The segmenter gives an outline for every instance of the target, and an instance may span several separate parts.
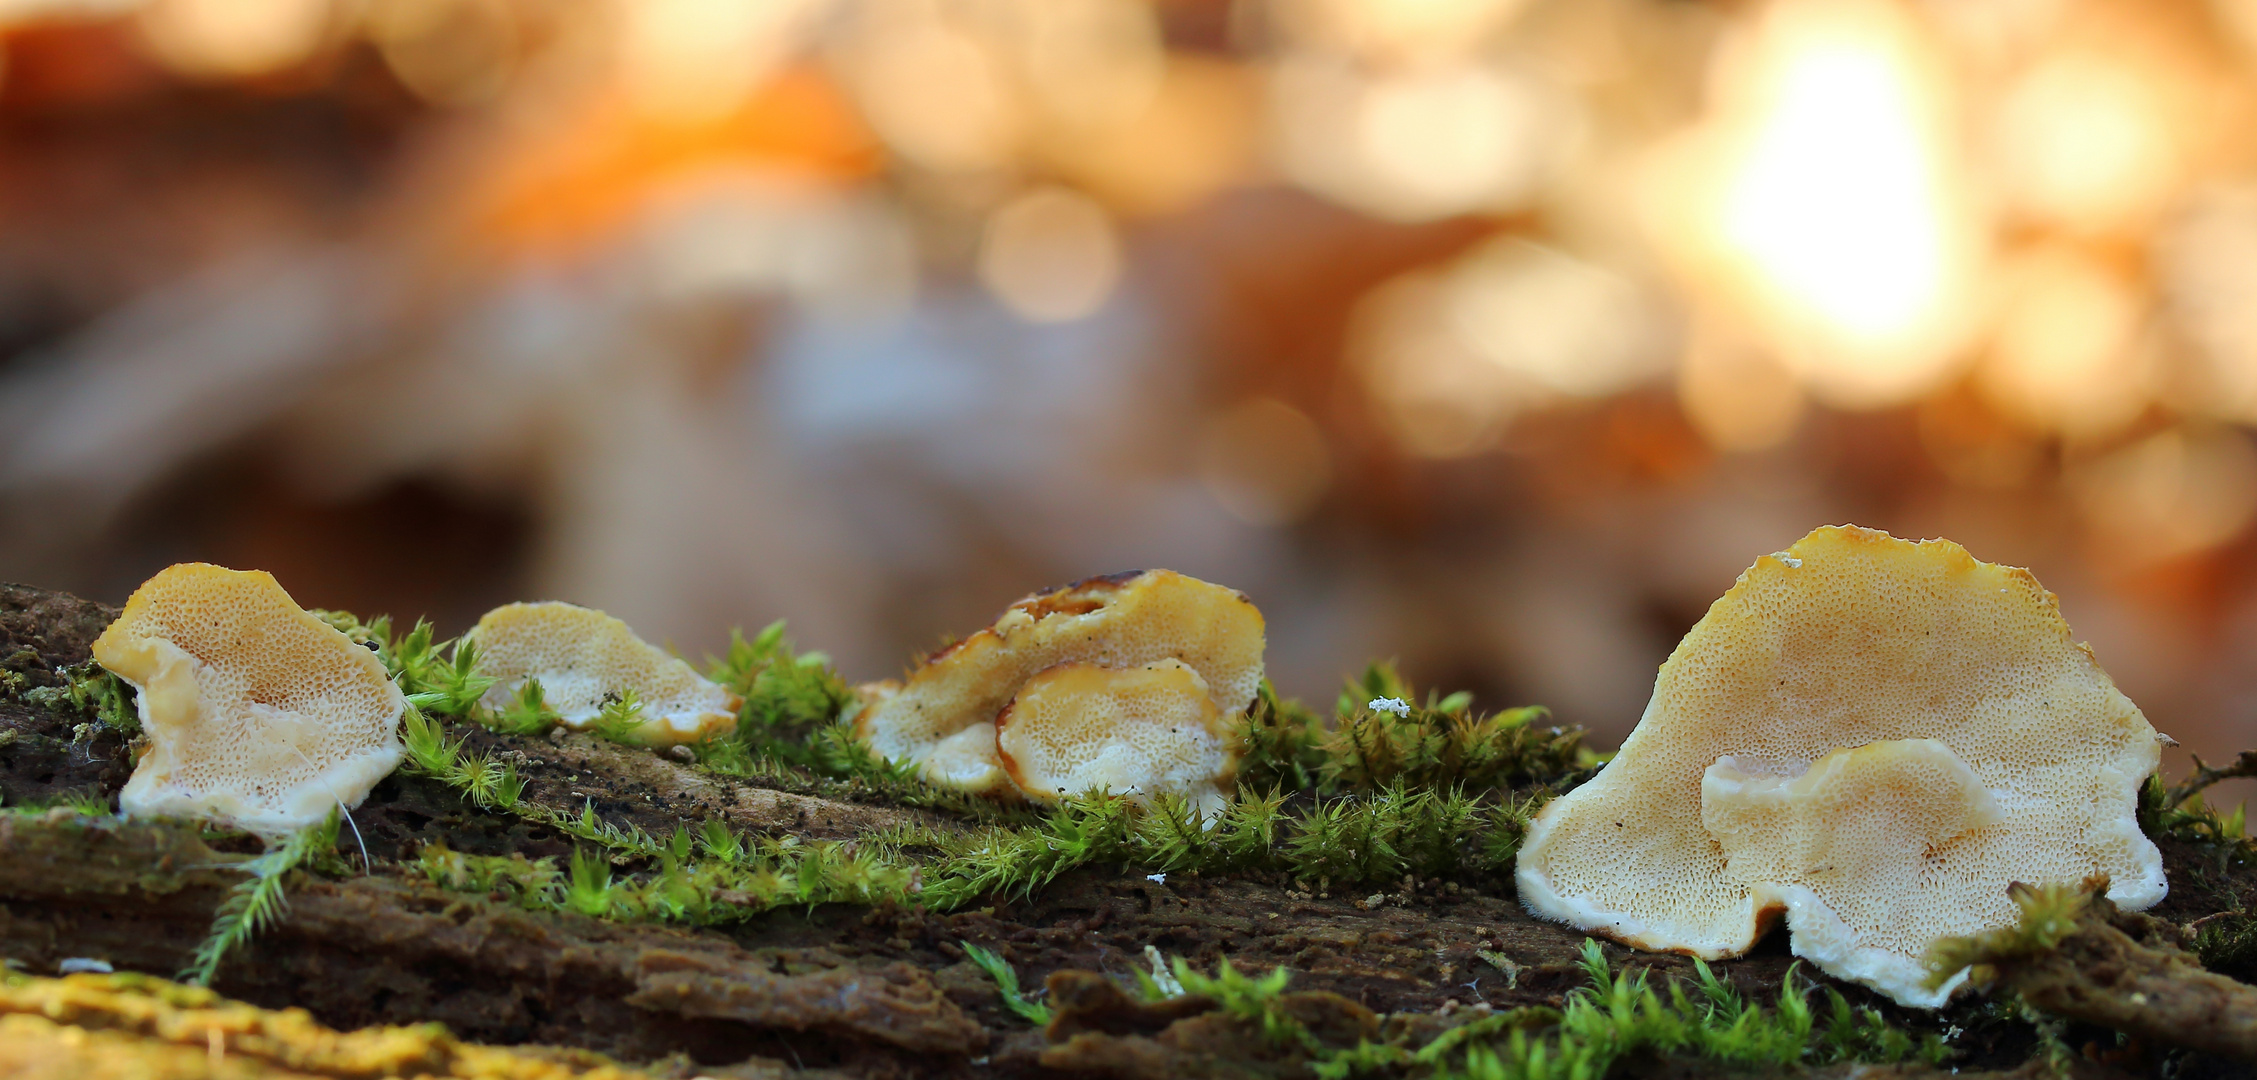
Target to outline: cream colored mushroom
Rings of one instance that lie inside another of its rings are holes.
[[[861,704],[854,719],[855,735],[883,757],[917,762],[929,781],[993,794],[1013,791],[994,738],[997,717],[1035,674],[1065,663],[1127,669],[1173,659],[1201,677],[1221,723],[1244,712],[1251,704],[1262,678],[1264,626],[1259,610],[1241,593],[1171,571],[1153,570],[1090,579],[1017,601],[994,624],[930,658],[903,683],[885,682],[859,687]]]
[[[397,733],[406,702],[375,654],[298,606],[270,574],[192,563],[170,566],[144,583],[92,647],[101,665],[137,688],[139,714],[150,745],[120,795],[120,811],[129,816],[182,816],[222,821],[274,836],[321,822],[335,805],[357,806],[403,757]]]
[[[1532,825],[1517,862],[1521,899],[1532,911],[1638,947],[1716,958],[1741,954],[1783,912],[1796,954],[1911,1006],[1940,1006],[1965,975],[1929,991],[1921,960],[1933,942],[2015,922],[2009,883],[2073,883],[2106,873],[2111,898],[2128,909],[2153,905],[2167,890],[2159,854],[2134,820],[2138,786],[2159,764],[2159,736],[2070,633],[2053,599],[2027,571],[1979,562],[1950,541],[1904,542],[1877,531],[1830,526],[1753,565],[1690,632],[1662,667],[1642,722],[1595,779],[1549,804]]]
[[[507,604],[485,614],[471,632],[484,673],[497,679],[482,700],[489,709],[502,710],[513,704],[527,679],[538,679],[545,704],[569,727],[580,730],[594,723],[607,703],[633,691],[644,719],[633,734],[637,742],[656,747],[691,742],[734,729],[741,698],[700,675],[681,659],[643,641],[624,622],[601,611],[561,602]]]
[[[1019,789],[1033,798],[1049,802],[1086,791],[1104,790],[1146,798],[1163,794],[1183,795],[1202,816],[1220,810],[1236,770],[1239,751],[1200,674],[1179,660],[1171,659],[1121,670],[1089,664],[1061,664],[1038,673],[1024,684],[994,723],[1002,767]]]

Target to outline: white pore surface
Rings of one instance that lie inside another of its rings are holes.
[[[1091,580],[1019,600],[989,627],[929,659],[902,684],[876,684],[860,688],[865,705],[854,720],[857,737],[884,757],[922,762],[944,741],[975,725],[995,723],[1004,708],[1037,673],[1064,664],[1086,664],[1123,670],[1172,659],[1198,673],[1222,718],[1238,716],[1251,704],[1263,674],[1264,624],[1257,608],[1239,592],[1164,569]]]
[[[997,747],[997,729],[993,723],[978,723],[970,726],[939,742],[921,763],[921,773],[929,782],[976,793],[1010,789],[1011,782],[1004,769]]]
[[[997,738],[1006,767],[1028,797],[1046,801],[1097,790],[1148,797],[1164,793],[1181,795],[1202,806],[1215,802],[1235,772],[1237,751],[1201,676],[1185,663],[1171,659],[1127,669],[1070,663],[1047,669],[1029,680],[1002,713]]]
[[[1795,952],[1838,977],[1861,981],[1906,1004],[1940,1005],[1945,997],[1924,987],[1926,972],[1918,957],[1932,941],[1934,913],[1922,901],[1936,894],[1900,892],[1899,885],[1920,880],[1928,861],[1975,831],[2004,821],[2003,811],[1972,770],[1945,745],[1929,738],[1878,742],[1830,754],[1796,774],[1794,764],[1750,771],[1750,763],[1726,756],[1706,770],[1702,784],[1702,821],[1725,852],[1727,877],[1746,885],[1759,906],[1784,906]]]
[[[292,832],[322,821],[335,806],[355,807],[403,757],[396,730],[406,702],[374,654],[297,606],[270,574],[183,563],[161,572],[143,585],[93,647],[97,660],[138,689],[138,711],[151,743],[119,797],[126,816],[177,816],[222,821],[270,835]]]
[[[636,734],[640,741],[655,745],[692,742],[710,733],[734,729],[738,701],[727,689],[699,675],[689,664],[640,639],[623,621],[597,610],[560,602],[507,604],[486,614],[472,631],[485,673],[497,677],[482,703],[498,712],[511,706],[528,678],[539,680],[544,701],[570,728],[583,728],[596,721],[607,701],[633,691],[642,709],[643,722]]]
[[[2111,898],[2128,909],[2150,906],[2166,893],[2160,857],[2134,820],[2138,786],[2160,761],[2156,732],[2070,634],[2052,597],[2025,571],[1978,562],[1946,540],[1911,544],[1873,530],[1821,528],[1784,553],[1759,559],[1691,631],[1662,668],[1643,720],[1597,777],[1547,806],[1532,825],[1517,862],[1521,897],[1531,911],[1637,946],[1714,958],[1743,954],[1775,913],[1787,914],[1798,952],[1913,1005],[1942,999],[1910,988],[1908,973],[1936,940],[2014,923],[2009,883],[2072,884],[2106,873]],[[1828,763],[1828,755],[1882,743],[1905,745]],[[1799,812],[1785,790],[1808,779]],[[1768,798],[1777,823],[1754,827]]]

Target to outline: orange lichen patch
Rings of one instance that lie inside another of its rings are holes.
[[[502,711],[515,701],[527,678],[539,680],[545,703],[571,728],[585,728],[596,720],[606,704],[632,692],[641,706],[643,721],[634,733],[636,741],[655,746],[691,742],[734,729],[741,698],[696,673],[687,663],[643,641],[622,621],[597,610],[559,602],[506,604],[487,613],[471,631],[484,671],[498,680],[483,699],[489,708]]]
[[[1128,669],[1173,658],[1202,678],[1218,715],[1226,722],[1250,706],[1262,676],[1264,625],[1258,609],[1239,592],[1162,569],[1088,579],[1017,601],[994,624],[934,656],[901,683],[877,683],[861,688],[864,704],[854,719],[855,735],[883,757],[918,762],[934,782],[955,783],[956,774],[971,775],[985,783],[987,774],[969,766],[988,759],[969,743],[968,728],[993,724],[1005,706],[1035,674],[1064,663]],[[935,755],[944,744],[950,747],[947,770],[935,768]]]
[[[1589,783],[1550,804],[1533,824],[1518,861],[1519,892],[1530,910],[1636,946],[1713,958],[1744,953],[1771,919],[1784,912],[1797,954],[1910,1005],[1939,1006],[1958,983],[1927,991],[1920,959],[1936,940],[2014,923],[2010,882],[2072,883],[2105,873],[2118,904],[2144,908],[2165,895],[2160,855],[2135,824],[2137,786],[2159,763],[2159,737],[2070,633],[2053,599],[2027,571],[1982,563],[1950,541],[1905,542],[1876,531],[1839,526],[1817,530],[1785,552],[1759,559],[1698,623],[1663,666],[1645,716],[1614,759]]]
[[[144,583],[92,647],[96,661],[137,688],[139,713],[151,743],[120,795],[121,811],[130,816],[181,816],[220,820],[268,834],[290,832],[317,823],[336,805],[356,806],[402,758],[397,729],[406,703],[376,655],[298,606],[270,574],[192,563],[170,566]]]
[[[0,981],[0,1075],[15,1077],[132,1077],[138,1080],[204,1080],[215,1077],[263,1078],[476,1077],[485,1080],[637,1080],[646,1076],[588,1051],[553,1048],[514,1049],[462,1043],[436,1024],[337,1031],[317,1023],[302,1009],[267,1010],[221,997],[211,991],[131,973],[47,978],[10,974]]]
[[[1086,791],[1103,790],[1146,797],[1162,794],[1184,795],[1203,813],[1219,808],[1236,770],[1238,750],[1199,673],[1179,661],[1170,659],[1134,668],[1118,669],[1085,664],[1063,664],[1042,671],[1027,681],[996,721],[996,745],[1009,778],[1030,797],[1050,801]]]

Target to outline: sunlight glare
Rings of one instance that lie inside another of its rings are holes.
[[[1921,318],[1938,302],[1944,248],[1929,157],[1901,62],[1876,43],[1836,34],[1813,35],[1794,50],[1777,76],[1777,99],[1725,204],[1724,233],[1782,293],[1859,338],[1885,340]]]
[[[1716,251],[1787,359],[1821,394],[1840,405],[1872,406],[1910,399],[1938,382],[1954,358],[1973,234],[1951,182],[1938,120],[1940,86],[1916,31],[1897,7],[1854,0],[1810,0],[1774,5],[1734,63],[1727,63],[1713,163],[1722,166],[1721,188],[1708,208]]]

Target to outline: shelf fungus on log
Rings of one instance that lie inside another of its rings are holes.
[[[357,806],[403,756],[397,733],[406,702],[376,655],[297,605],[269,573],[190,563],[167,567],[137,589],[122,612],[93,645],[93,655],[103,666],[137,688],[140,718],[151,745],[120,794],[120,810],[130,817],[175,816],[222,821],[272,836],[319,823],[335,805]]]
[[[1134,668],[1119,669],[1087,664],[1058,664],[1031,677],[998,716],[996,741],[1001,764],[1013,783],[1031,798],[1050,802],[1088,790],[1182,793],[1203,816],[1221,810],[1225,788],[1235,776],[1239,749],[1199,673],[1179,660],[1169,659]]]
[[[538,679],[544,703],[575,731],[593,725],[606,705],[632,692],[641,709],[642,722],[631,733],[635,742],[659,747],[692,742],[734,730],[741,701],[725,688],[701,676],[683,660],[643,641],[625,622],[598,610],[561,602],[511,603],[487,612],[471,631],[485,673],[497,679],[483,699],[486,706],[497,711],[510,707],[528,679]]]
[[[1647,712],[1615,758],[1590,782],[1549,804],[1532,825],[1517,864],[1521,899],[1533,912],[1639,947],[1713,959],[1742,954],[1784,913],[1796,954],[1911,1006],[1939,1007],[1965,979],[1964,972],[1930,989],[1921,958],[1938,939],[2014,924],[2011,882],[2072,883],[2105,873],[2112,901],[2131,909],[2155,904],[2167,890],[2159,853],[2136,824],[2137,787],[2159,764],[2159,736],[2071,634],[2054,600],[2027,571],[1980,562],[1951,541],[1909,542],[1858,527],[1827,527],[1756,563],[1714,604],[1661,668]]]
[[[1211,807],[1231,782],[1238,756],[1229,725],[1250,706],[1261,683],[1265,625],[1258,609],[1239,592],[1167,570],[1149,570],[1088,579],[1015,602],[996,623],[930,658],[906,679],[859,686],[854,734],[881,756],[917,763],[928,780],[966,791],[1050,801],[1100,788],[1144,797],[1170,792]]]

